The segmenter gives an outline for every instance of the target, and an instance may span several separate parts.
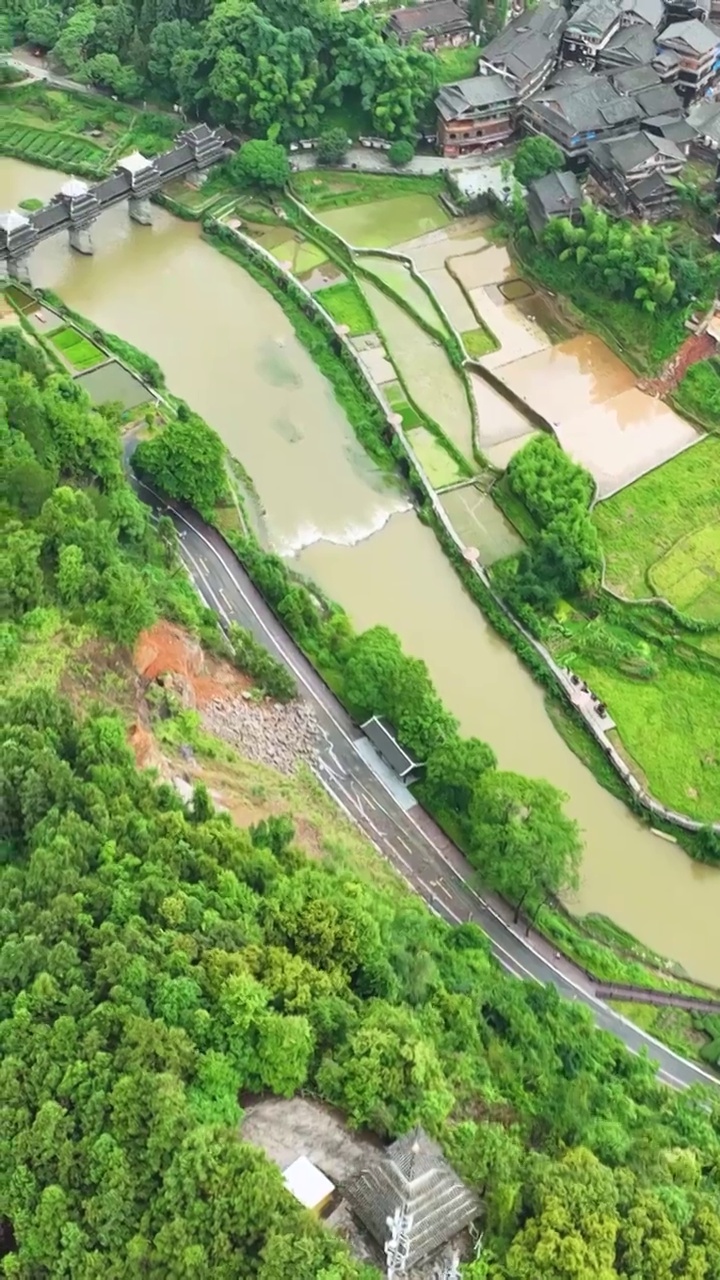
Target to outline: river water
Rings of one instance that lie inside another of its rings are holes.
[[[439,691],[466,731],[490,741],[503,768],[544,776],[569,795],[568,809],[583,828],[586,845],[577,910],[604,912],[654,948],[678,960],[696,977],[720,983],[720,949],[716,943],[720,904],[720,874],[692,863],[681,851],[645,830],[621,803],[606,793],[562,741],[545,713],[542,692],[464,592],[431,533],[405,507],[404,497],[375,471],[357,445],[326,384],[299,345],[280,309],[241,269],[200,241],[197,228],[156,210],[154,228],[137,228],[121,208],[104,215],[95,230],[96,257],[73,255],[61,236],[42,246],[32,257],[33,283],[53,287],[73,307],[142,348],[159,361],[170,385],[213,425],[255,478],[273,543],[284,552],[300,551],[296,562],[347,608],[358,628],[383,622],[397,631],[408,651],[425,659]],[[58,174],[0,158],[0,208],[9,208],[26,196],[48,196],[60,186]]]

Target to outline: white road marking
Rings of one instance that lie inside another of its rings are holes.
[[[242,599],[263,632],[270,640],[298,681],[320,706],[350,747],[354,747],[352,740],[340,724],[325,699],[325,691],[314,689],[282,641],[272,634],[223,556],[204,534],[181,513],[169,504],[168,509],[194,533],[209,549],[220,563]],[[638,1030],[621,1015],[616,1014],[603,1002],[543,957],[529,942],[520,940],[503,919],[489,904],[483,902],[472,888],[459,874],[428,834],[424,833],[410,813],[403,815],[414,825],[422,837],[465,888],[503,928],[514,937],[551,972],[578,992],[584,1002],[603,1010],[621,1023]],[[646,1032],[639,1031],[640,1038],[655,1046],[709,1083],[717,1086],[717,1079],[657,1040]],[[491,939],[493,950],[502,956],[505,967],[513,971],[519,966],[525,976],[536,982],[542,981],[528,970],[499,943]],[[657,1073],[662,1077],[684,1086],[684,1082],[662,1068]],[[159,499],[159,495],[147,485],[142,485],[145,489]],[[391,794],[381,779],[377,779],[391,798]],[[626,1042],[626,1047],[635,1053],[639,1052]]]

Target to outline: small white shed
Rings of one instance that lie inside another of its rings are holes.
[[[335,1190],[334,1184],[305,1156],[301,1156],[283,1171],[283,1179],[286,1187],[304,1207],[316,1214],[320,1214],[330,1200]]]

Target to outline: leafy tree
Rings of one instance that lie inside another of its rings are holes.
[[[393,142],[388,151],[388,161],[394,167],[403,167],[407,165],[414,156],[414,147],[412,143],[405,139],[399,139]]]
[[[350,142],[345,129],[338,127],[322,133],[319,139],[316,152],[319,163],[327,165],[336,165],[341,163],[345,158]]]
[[[576,886],[581,856],[581,846],[577,824],[563,813],[562,804],[565,798],[548,782],[506,772],[491,770],[483,775],[475,789],[470,812],[472,826],[473,860],[484,876],[506,897],[516,904],[516,920],[527,901],[537,906],[548,898]]]
[[[3,613],[19,616],[40,604],[43,596],[43,575],[40,563],[42,540],[32,529],[25,528],[16,522],[9,522],[4,527],[0,541],[0,603]]]
[[[565,164],[564,154],[558,145],[550,138],[544,135],[537,135],[523,138],[516,148],[513,165],[514,176],[521,185],[526,187],[532,181],[543,177],[552,171],[562,169]]]
[[[464,818],[468,813],[476,787],[487,771],[495,767],[496,759],[492,749],[478,738],[465,739],[453,734],[428,756],[425,783],[434,803]]]
[[[174,418],[155,436],[140,443],[133,456],[133,464],[139,473],[169,497],[186,502],[207,518],[211,518],[215,507],[225,496],[227,489],[224,446],[216,433],[197,416],[191,415],[184,420]]]
[[[25,34],[28,40],[46,50],[52,48],[58,39],[62,23],[61,10],[47,6],[47,7],[30,8],[25,24]]]
[[[290,170],[287,154],[284,148],[276,142],[255,139],[244,144],[230,163],[232,177],[241,185],[256,186],[266,189],[282,189],[289,178]]]

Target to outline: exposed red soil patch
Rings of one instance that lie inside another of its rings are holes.
[[[236,697],[252,686],[250,681],[228,662],[204,653],[199,642],[181,627],[166,621],[160,621],[139,635],[134,652],[134,667],[143,680],[150,682],[167,673],[182,677],[190,694],[189,701],[200,708],[217,698],[222,699]]]
[[[715,341],[708,333],[690,334],[657,378],[641,380],[638,385],[641,390],[654,396],[663,397],[673,391],[689,367],[693,364],[709,357],[714,354],[717,348]]]

